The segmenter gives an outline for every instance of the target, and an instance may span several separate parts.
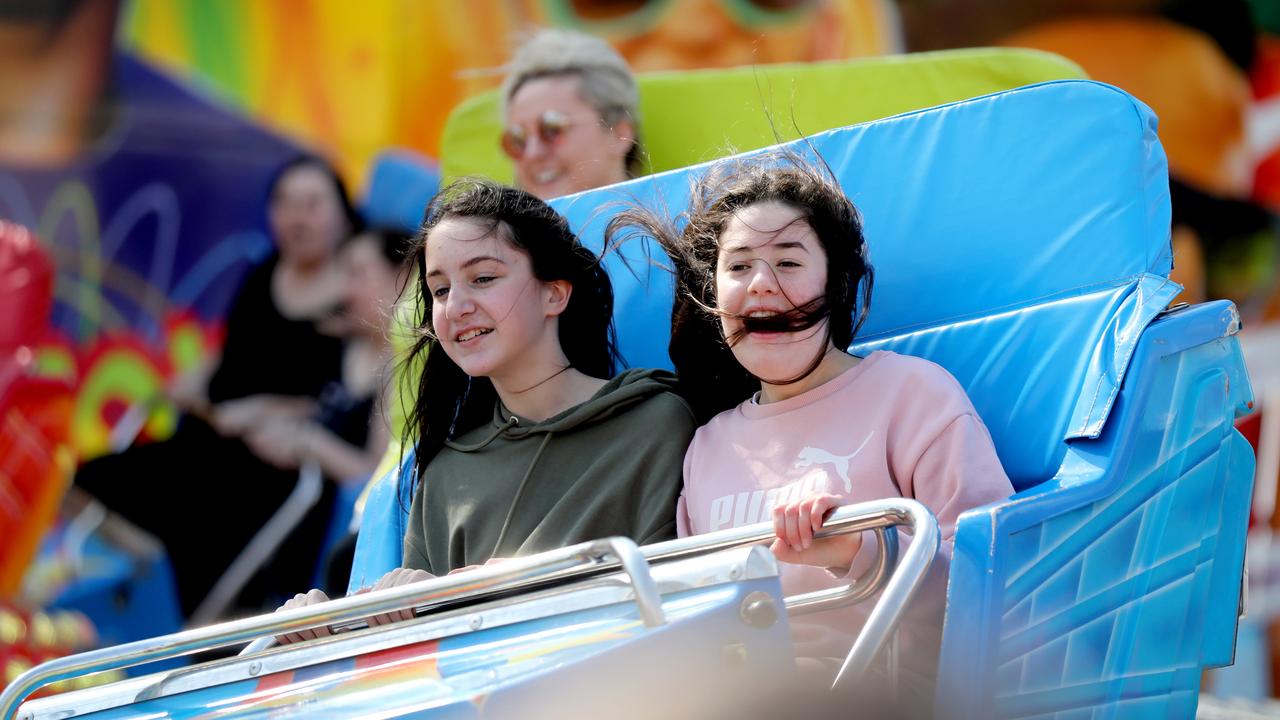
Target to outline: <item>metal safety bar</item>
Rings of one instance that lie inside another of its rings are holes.
[[[52,660],[22,674],[0,694],[0,720],[10,720],[25,697],[44,685],[85,674],[138,665],[257,639],[243,654],[268,647],[276,635],[324,625],[336,633],[366,627],[368,617],[412,607],[420,615],[442,605],[478,599],[524,587],[541,586],[568,579],[581,579],[613,572],[620,567],[629,578],[643,622],[651,628],[665,623],[660,592],[648,569],[651,563],[672,561],[773,540],[776,536],[772,523],[762,523],[639,547],[627,538],[612,538],[585,543],[462,573],[174,634]],[[861,677],[895,629],[899,614],[921,584],[939,546],[937,521],[921,503],[909,499],[893,498],[837,508],[814,537],[819,539],[852,532],[873,531],[878,535],[881,551],[873,567],[844,586],[786,598],[786,606],[790,614],[805,614],[851,605],[884,590],[832,686]],[[899,562],[898,525],[909,527],[914,539]]]
[[[24,699],[45,685],[74,677],[114,669],[124,668],[246,642],[258,638],[326,625],[333,627],[363,626],[366,618],[413,606],[419,613],[438,605],[487,596],[552,578],[594,573],[600,567],[621,568],[628,577],[642,620],[649,628],[665,624],[660,595],[644,557],[634,542],[626,538],[609,538],[581,544],[462,573],[348,597],[314,605],[204,627],[51,660],[22,674],[0,693],[0,720],[12,720]]]
[[[894,632],[902,612],[923,582],[939,547],[940,533],[936,519],[924,505],[912,499],[894,498],[854,504],[836,509],[814,537],[824,538],[839,534],[873,530],[880,540],[881,551],[875,564],[859,577],[842,586],[785,598],[788,613],[797,615],[833,609],[862,601],[884,589],[832,684],[833,689],[861,678]],[[651,562],[681,559],[690,556],[773,540],[777,536],[771,522],[714,532],[646,546],[640,549]],[[899,547],[896,525],[910,529],[913,539],[898,563]]]
[[[914,501],[895,500],[866,502],[837,508],[814,536],[819,539],[836,535],[869,530],[875,532],[880,542],[881,551],[874,565],[861,576],[843,586],[785,598],[786,606],[790,614],[806,614],[853,604],[873,595],[883,587],[898,561],[898,541],[895,525],[904,524],[901,503]],[[651,563],[677,560],[744,546],[772,542],[776,537],[773,523],[765,522],[643,546],[640,550]]]

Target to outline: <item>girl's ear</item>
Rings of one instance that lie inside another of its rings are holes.
[[[572,293],[572,284],[567,280],[561,279],[542,283],[544,287],[544,300],[547,317],[554,317],[564,313]]]

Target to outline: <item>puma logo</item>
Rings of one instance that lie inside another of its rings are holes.
[[[847,493],[852,493],[852,485],[849,473],[850,461],[859,454],[869,441],[874,433],[869,433],[858,448],[848,455],[836,455],[820,448],[809,446],[802,448],[795,466],[798,470],[818,465],[827,464],[831,465],[842,480]]]

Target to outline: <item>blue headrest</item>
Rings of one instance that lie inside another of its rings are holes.
[[[397,228],[413,234],[420,227],[426,206],[440,188],[440,172],[436,163],[430,159],[407,150],[390,150],[379,154],[372,162],[365,203],[361,210],[368,226]]]
[[[886,348],[931,359],[949,369],[966,388],[990,430],[1007,472],[1020,490],[1054,475],[1070,439],[1099,435],[1140,332],[1180,289],[1171,281],[1170,212],[1166,159],[1156,134],[1156,117],[1144,104],[1117,88],[1091,81],[1056,81],[1013,90],[819,134],[810,141],[862,212],[876,278],[870,316],[853,347],[857,353]],[[648,241],[630,243],[606,260],[615,285],[620,348],[632,366],[666,366],[672,283]],[[706,169],[700,165],[556,200],[586,244],[600,250],[602,229],[620,202],[640,202],[675,212],[686,206],[691,175]],[[794,149],[808,155],[805,145],[793,142]]]

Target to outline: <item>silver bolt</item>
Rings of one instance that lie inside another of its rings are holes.
[[[749,626],[761,630],[770,628],[778,621],[780,613],[777,604],[771,596],[761,591],[753,591],[744,598],[740,607],[740,619]]]
[[[250,675],[255,676],[259,674],[262,670],[262,666],[260,662],[255,661],[250,664],[248,670]]]
[[[729,570],[729,575],[730,579],[735,580],[739,579],[742,576],[743,572],[742,566],[738,564],[734,564]]]
[[[472,630],[477,630],[481,628],[483,624],[483,620],[482,616],[475,615],[470,618],[469,625]]]

